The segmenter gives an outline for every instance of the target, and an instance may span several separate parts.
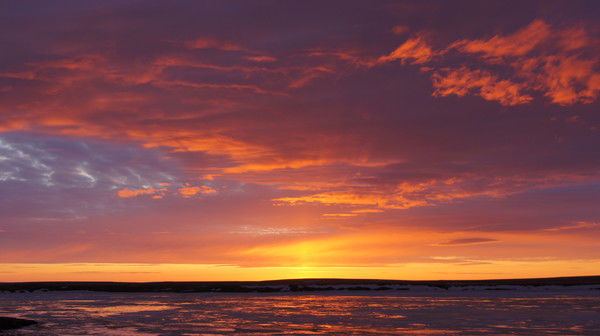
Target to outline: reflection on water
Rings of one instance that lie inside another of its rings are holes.
[[[151,294],[67,292],[63,293],[34,293],[0,294],[0,315],[27,317],[44,322],[38,326],[8,333],[6,335],[66,336],[77,335],[134,336],[162,336],[273,335],[506,335],[600,335],[600,297],[594,297],[425,297],[359,296],[236,294]]]
[[[87,305],[83,306],[72,306],[72,308],[84,310],[93,316],[106,316],[140,312],[149,311],[163,311],[167,310],[171,308],[171,306],[153,302],[146,302],[142,304],[132,305],[124,305],[98,306],[91,306]]]

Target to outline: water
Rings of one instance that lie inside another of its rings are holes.
[[[398,292],[374,295],[370,293],[326,294],[309,295],[303,294],[180,294],[166,293],[154,294],[73,292],[25,293],[0,293],[0,315],[28,318],[44,322],[37,326],[16,331],[6,332],[2,335],[68,336],[79,335],[124,336],[158,336],[183,335],[194,336],[241,335],[482,335],[490,336],[509,335],[600,335],[600,293],[589,294],[559,293],[482,293],[414,295]]]

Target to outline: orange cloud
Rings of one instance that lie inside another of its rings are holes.
[[[323,216],[328,217],[338,218],[353,217],[358,215],[354,213],[329,213],[327,214],[323,214]]]
[[[473,180],[473,176],[456,177],[445,179],[431,179],[420,182],[405,182],[394,184],[376,185],[354,186],[346,184],[330,185],[325,183],[320,186],[316,183],[313,189],[304,189],[312,193],[299,196],[280,197],[273,200],[278,205],[296,205],[311,204],[334,205],[344,207],[344,214],[364,214],[380,212],[387,210],[402,210],[418,207],[431,206],[476,197],[501,198],[534,187],[551,187],[586,180],[586,176],[558,174],[553,176],[530,177],[526,179],[497,177],[485,182],[481,185]],[[337,216],[334,213],[331,217]]]
[[[150,187],[151,188],[141,189],[124,189],[117,191],[117,195],[122,198],[129,198],[138,196],[143,195],[152,195],[156,193],[165,190],[163,189],[157,189]]]
[[[167,188],[158,188],[149,187],[151,188],[131,189],[123,189],[118,191],[117,195],[122,198],[128,198],[135,197],[143,195],[152,195],[152,199],[162,199],[165,197],[168,190]],[[187,198],[200,194],[210,194],[217,193],[217,190],[207,186],[185,186],[173,190],[175,195],[180,195]],[[163,182],[159,184],[164,185]]]
[[[341,205],[362,206],[377,207],[385,209],[405,209],[414,207],[427,205],[429,203],[424,199],[411,199],[400,194],[389,194],[385,192],[368,192],[366,193],[350,191],[338,191],[334,192],[329,192],[297,197],[285,197],[276,199],[273,201],[292,204],[313,203],[318,203],[332,205]]]
[[[461,97],[470,94],[477,94],[487,100],[497,101],[504,105],[516,105],[530,102],[533,98],[526,94],[522,93],[523,89],[523,85],[507,80],[502,80],[487,71],[479,70],[471,70],[465,66],[457,69],[447,69],[437,72],[432,75],[434,90],[433,96],[442,96],[455,95]]]
[[[380,213],[385,211],[381,209],[356,209],[358,210],[353,210],[350,212],[358,214],[371,213]]]
[[[376,63],[385,63],[397,60],[399,60],[403,63],[407,63],[410,61],[411,64],[422,64],[430,61],[435,54],[436,54],[428,43],[421,37],[417,37],[408,40],[389,54],[379,58]]]
[[[552,33],[549,25],[540,20],[535,20],[526,27],[510,35],[506,36],[497,35],[489,39],[483,40],[462,40],[451,44],[449,48],[457,48],[466,53],[476,53],[488,58],[508,56],[522,56],[530,52],[541,43],[545,41]]]
[[[597,40],[589,36],[583,28],[556,29],[541,20],[535,20],[527,26],[510,35],[496,35],[487,39],[466,39],[454,42],[442,50],[435,50],[420,36],[408,40],[390,54],[381,57],[370,65],[381,64],[396,60],[412,64],[428,64],[421,69],[425,72],[432,71],[432,79],[435,90],[433,95],[438,97],[452,95],[460,96],[471,95],[478,95],[487,100],[496,101],[503,105],[515,105],[528,103],[534,100],[532,93],[538,93],[549,98],[551,102],[561,105],[570,105],[578,103],[590,103],[596,100],[600,91],[600,75],[597,71],[599,62],[597,55],[599,49]],[[463,56],[474,58],[457,67],[438,66],[438,55],[440,61],[451,53],[456,51]]]
[[[533,102],[535,93],[548,97],[553,104],[570,105],[578,103],[590,103],[596,100],[600,91],[600,75],[598,71],[598,40],[590,36],[583,27],[555,28],[541,20],[535,20],[525,27],[511,34],[497,35],[483,39],[464,39],[450,43],[444,48],[436,50],[422,34],[410,38],[390,53],[376,58],[358,56],[354,53],[341,51],[333,52],[312,52],[312,56],[331,56],[359,67],[371,67],[397,61],[403,64],[422,65],[421,70],[432,74],[435,90],[433,95],[438,97],[452,95],[462,96],[469,95],[478,95],[487,100],[496,101],[503,105],[516,105]],[[457,54],[463,58],[460,65],[450,67],[443,62],[453,56],[452,63],[457,63]],[[404,33],[407,27],[399,26],[398,33]]]
[[[190,197],[199,194],[212,194],[217,192],[216,190],[210,187],[206,186],[192,186],[190,187],[183,187],[178,189],[179,193],[183,196],[186,197]]]
[[[552,102],[562,105],[571,105],[578,102],[587,103],[591,103],[597,98],[600,87],[599,82],[600,74],[594,72],[596,66],[599,61],[592,59],[583,59],[578,56],[549,56],[530,59],[530,65],[535,64],[534,69],[530,69],[522,65],[515,65],[518,69],[523,71],[522,76],[528,79],[532,85],[537,85],[546,91],[544,95],[550,98]],[[541,75],[536,72],[536,70],[541,70]]]

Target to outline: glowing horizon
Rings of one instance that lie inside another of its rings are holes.
[[[432,1],[426,5],[415,1],[338,1],[314,3],[234,1],[220,4],[199,1],[161,2],[118,1],[65,1],[51,5],[36,1],[7,4],[0,34],[8,47],[0,63],[0,281],[77,280],[149,281],[172,280],[260,280],[303,277],[346,277],[418,280],[511,278],[597,275],[600,268],[600,105],[600,40],[595,3],[558,1],[520,4]]]

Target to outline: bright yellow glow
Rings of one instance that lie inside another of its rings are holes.
[[[296,278],[364,278],[417,280],[456,279],[524,278],[529,277],[578,276],[597,274],[600,267],[600,260],[560,261],[493,261],[470,265],[458,265],[451,263],[411,263],[381,267],[243,267],[228,265],[172,264],[65,263],[61,264],[0,264],[0,272],[3,281],[9,282],[26,281],[178,281],[262,280]]]

